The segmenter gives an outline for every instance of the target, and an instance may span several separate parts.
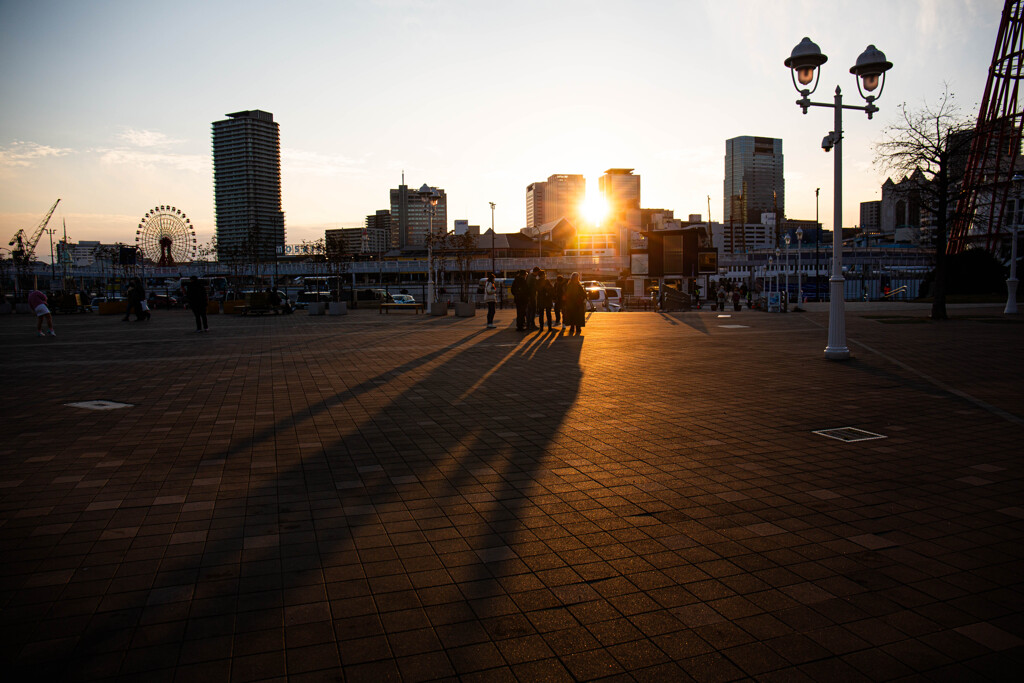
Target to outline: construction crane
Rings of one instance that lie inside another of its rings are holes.
[[[30,236],[23,229],[19,229],[9,242],[9,246],[13,246],[18,245],[12,251],[12,255],[16,263],[20,265],[26,265],[30,263],[34,257],[36,247],[44,230],[48,224],[53,213],[61,198],[58,198],[50,208],[46,215]]]

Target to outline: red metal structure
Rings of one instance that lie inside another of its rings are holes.
[[[993,252],[997,249],[1012,188],[1011,180],[1020,164],[1022,124],[1024,120],[1018,101],[1018,90],[1024,67],[1024,0],[1006,0],[1003,11],[973,140],[967,160],[956,210],[952,217],[947,253],[960,253],[971,243]]]

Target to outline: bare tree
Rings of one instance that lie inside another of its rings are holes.
[[[905,176],[917,174],[924,180],[914,185],[920,193],[921,204],[934,218],[935,275],[933,289],[933,303],[930,317],[934,320],[947,320],[946,303],[946,266],[947,234],[953,212],[957,209],[962,180],[963,164],[971,145],[975,122],[962,114],[947,86],[935,104],[923,103],[920,109],[911,109],[904,103],[899,105],[900,119],[883,129],[883,139],[875,145],[875,164],[891,172],[895,171]]]

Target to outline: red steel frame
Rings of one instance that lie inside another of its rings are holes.
[[[978,118],[975,136],[970,149],[957,208],[952,217],[947,253],[959,253],[972,242],[980,244],[983,239],[986,250],[995,251],[998,243],[1016,164],[1021,152],[1022,113],[1018,104],[1018,86],[1024,71],[1024,8],[1021,0],[1006,0],[1004,7]],[[978,212],[979,203],[991,202],[988,212]]]

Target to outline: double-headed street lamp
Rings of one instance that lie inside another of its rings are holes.
[[[866,106],[843,105],[841,90],[837,85],[833,104],[813,102],[808,97],[816,90],[820,74],[818,68],[829,58],[806,36],[793,50],[790,57],[783,62],[790,69],[794,86],[801,96],[796,102],[805,115],[811,106],[834,108],[834,129],[822,141],[822,148],[827,152],[834,150],[834,206],[832,274],[830,280],[830,298],[828,344],[824,352],[826,359],[842,360],[850,358],[845,332],[844,280],[842,270],[842,109],[864,110],[870,120],[878,109],[874,104],[884,89],[885,74],[892,66],[883,53],[870,44],[849,71],[860,79],[857,84],[859,94],[867,102]],[[864,93],[872,93],[877,89],[878,95]]]
[[[428,250],[428,261],[427,268],[428,272],[427,295],[427,305],[435,303],[435,293],[433,273],[434,262],[433,261],[433,244],[435,236],[433,229],[433,220],[440,195],[436,189],[424,184],[419,190],[421,198],[425,204],[425,208],[429,215],[427,242]]]

